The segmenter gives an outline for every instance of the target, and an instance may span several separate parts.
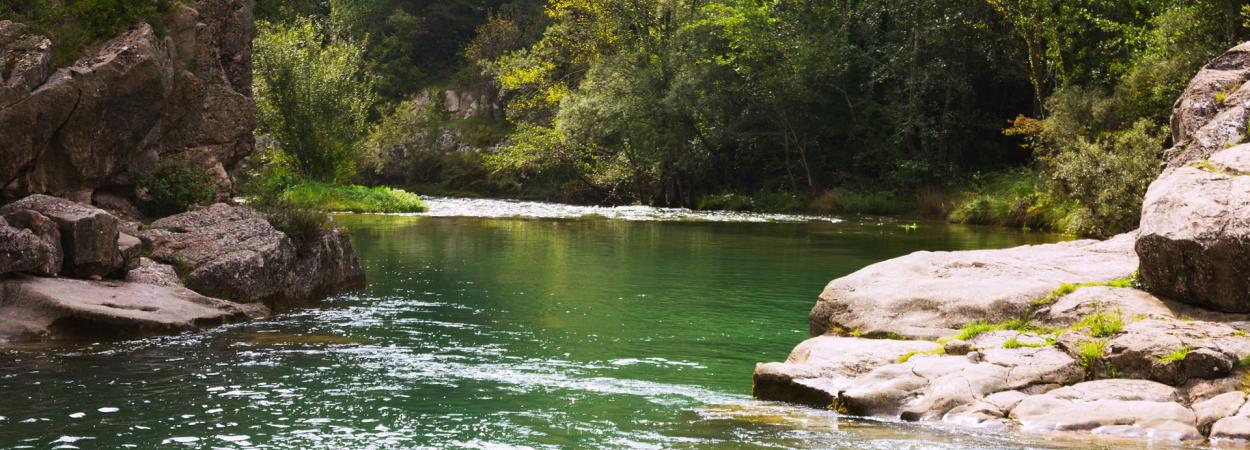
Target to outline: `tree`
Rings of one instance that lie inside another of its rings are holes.
[[[324,32],[323,27],[313,19],[301,18],[288,25],[260,22],[254,45],[255,82],[254,89],[258,107],[258,131],[273,135],[282,145],[282,150],[292,158],[303,175],[321,181],[334,182],[347,180],[354,172],[352,151],[367,129],[367,117],[375,99],[372,87],[372,77],[363,72],[363,46],[356,42],[344,40]]]

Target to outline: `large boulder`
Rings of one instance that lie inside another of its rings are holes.
[[[1167,169],[1150,187],[1143,204],[1140,234],[1136,249],[1141,261],[1141,280],[1150,291],[1176,300],[1230,312],[1250,312],[1250,178],[1242,175],[1250,173],[1250,143],[1218,151],[1204,162]]]
[[[15,272],[24,272],[42,275],[54,275],[60,272],[61,260],[59,242],[46,240],[28,229],[9,226],[3,217],[0,217],[0,275]]]
[[[95,49],[70,66],[50,71],[52,43],[21,25],[0,21],[0,59],[14,62],[14,75],[0,85],[0,123],[22,125],[0,127],[0,189],[6,197],[20,197],[30,193],[49,193],[89,203],[96,189],[130,186],[130,174],[170,155],[178,155],[213,174],[223,197],[234,187],[228,171],[252,149],[255,115],[251,96],[250,43],[253,33],[252,0],[199,0],[193,4],[178,3],[162,20],[163,34],[141,22],[125,33],[89,48]]]
[[[32,195],[0,208],[0,216],[11,218],[22,218],[32,224],[40,221],[37,216],[29,215],[28,210],[53,221],[59,230],[60,248],[64,256],[62,273],[69,276],[85,278],[90,277],[102,277],[124,271],[127,263],[118,246],[119,233],[117,219],[103,210],[73,202],[65,199],[43,195]]]
[[[262,301],[275,305],[303,302],[323,293],[363,283],[364,275],[354,250],[345,234],[338,230],[330,230],[307,242],[297,242],[272,226],[262,215],[247,207],[217,204],[210,207],[157,220],[138,235],[150,251],[150,258],[158,262],[171,265],[180,270],[187,287],[203,294],[244,302]]]
[[[891,334],[930,339],[947,337],[960,327],[975,321],[995,322],[1027,316],[1036,301],[1044,298],[1065,283],[1091,283],[1108,282],[1130,276],[1139,264],[1133,250],[1134,234],[1125,234],[1103,242],[1088,240],[996,250],[953,252],[919,252],[872,265],[829,283],[808,316],[810,331],[814,337],[835,329],[854,330],[867,334]]]
[[[1218,151],[1246,140],[1247,123],[1250,118],[1250,62],[1250,42],[1246,42],[1213,59],[1192,79],[1174,106],[1171,122],[1174,147],[1164,153],[1167,168],[1177,168],[1206,158]]]
[[[0,340],[89,336],[115,337],[189,330],[262,316],[267,313],[263,307],[243,305],[203,296],[182,288],[115,281],[95,281],[55,278],[18,277],[0,281]]]

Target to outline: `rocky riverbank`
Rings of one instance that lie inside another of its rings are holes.
[[[1250,442],[1250,333],[1250,176],[1250,144],[1245,144],[1250,110],[1250,42],[1214,59],[1194,78],[1173,111],[1173,148],[1166,153],[1166,168],[1146,193],[1140,230],[1102,242],[1082,241],[990,251],[922,252],[872,265],[828,284],[808,318],[812,338],[798,345],[785,362],[758,364],[754,377],[754,392],[757,398],[800,403],[850,414],[981,427],[1073,432],[1182,441]]]
[[[234,196],[234,173],[241,160],[254,151],[255,106],[252,96],[251,43],[254,33],[253,0],[199,0],[177,3],[156,24],[138,23],[121,35],[88,46],[81,58],[67,67],[53,68],[53,42],[21,24],[0,20],[0,58],[6,62],[0,86],[0,342],[75,336],[109,337],[180,331],[268,315],[271,309],[304,303],[330,291],[363,284],[364,276],[353,248],[343,231],[329,228],[312,237],[294,238],[274,228],[261,214],[246,207],[221,203],[165,218],[143,217],[133,203],[144,193],[135,188],[133,176],[170,157],[211,174],[217,200]]]
[[[70,337],[117,337],[181,331],[267,316],[272,309],[303,303],[327,292],[363,284],[364,276],[353,248],[340,230],[328,230],[310,241],[299,242],[272,227],[261,215],[245,207],[221,204],[157,220],[148,225],[125,222],[103,210],[56,197],[33,195],[0,208],[0,316],[0,341],[8,341]],[[127,227],[137,236],[118,231]]]

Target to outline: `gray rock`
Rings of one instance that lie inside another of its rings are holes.
[[[1180,167],[1167,170],[1150,186],[1143,205],[1141,236],[1136,246],[1141,262],[1141,280],[1149,291],[1175,300],[1228,312],[1250,312],[1250,191],[1250,177],[1236,175],[1243,172],[1250,173],[1250,164],[1237,163],[1237,167]],[[1232,161],[1250,152],[1250,145],[1242,145],[1216,153],[1224,161]]]
[[[1147,319],[1125,325],[1124,332],[1108,340],[1106,345],[1103,359],[1123,377],[1148,379],[1172,385],[1180,385],[1192,378],[1203,378],[1210,379],[1228,376],[1242,355],[1250,354],[1250,339],[1236,329],[1223,324],[1208,322]],[[1182,354],[1184,358],[1173,361],[1171,356]]]
[[[69,276],[84,278],[96,276],[103,277],[124,269],[124,261],[118,247],[118,223],[116,218],[102,210],[63,199],[44,195],[32,195],[10,204],[0,207],[0,215],[9,216],[24,210],[34,211],[52,220],[58,226],[64,260],[63,261],[62,273]]]
[[[1242,142],[1245,137],[1247,121],[1247,110],[1250,105],[1250,87],[1246,83],[1250,78],[1250,41],[1229,50],[1211,61],[1193,78],[1174,106],[1171,123],[1174,147],[1164,153],[1168,168],[1177,168],[1205,158],[1229,145]],[[1220,102],[1219,96],[1226,97]]]
[[[1032,302],[1046,297],[1063,283],[1106,282],[1130,276],[1139,264],[1133,250],[1134,234],[1125,234],[1103,242],[1088,240],[996,250],[956,252],[920,252],[872,265],[829,283],[809,315],[810,332],[813,336],[823,334],[837,327],[869,333],[896,333],[900,335],[928,339],[948,337],[959,327],[974,321],[998,322],[1025,316],[1033,309]]]
[[[188,290],[151,285],[113,281],[93,281],[58,278],[19,277],[0,281],[0,340],[55,337],[98,336],[112,337],[151,333],[164,333],[195,329],[223,323],[244,320],[255,315],[265,313],[263,309],[202,296]]]
[[[852,414],[901,418],[905,420],[938,420],[957,407],[974,404],[980,399],[994,393],[1013,390],[1026,391],[1037,388],[1044,389],[1081,380],[1085,376],[1071,356],[1053,347],[1040,348],[989,349],[964,356],[916,355],[904,363],[882,366],[856,379],[854,385],[839,395],[837,404]]]
[[[139,257],[140,264],[137,268],[128,272],[126,279],[127,282],[157,285],[162,286],[180,288],[185,287],[173,266],[165,264],[158,263],[146,257]]]
[[[875,368],[894,363],[901,357],[909,353],[928,352],[942,348],[937,344],[930,342],[820,336],[805,341],[795,348],[784,363],[765,363],[757,365],[754,376],[753,392],[755,397],[764,400],[784,401],[818,407],[830,407],[840,392],[848,388],[853,380]]]
[[[1149,437],[1157,439],[1185,441],[1202,440],[1203,436],[1197,431],[1195,414],[1180,403],[1175,389],[1162,384],[1141,380],[1125,380],[1118,379],[1086,382],[1029,397],[1021,401],[1010,413],[1012,419],[1018,421],[1026,431],[1087,431],[1102,435],[1136,437]]]
[[[1238,391],[1233,392],[1228,392],[1192,405],[1197,418],[1197,426],[1200,431],[1209,432],[1213,424],[1221,419],[1235,415],[1241,406],[1245,404],[1245,393]]]
[[[1250,441],[1250,417],[1238,415],[1221,419],[1213,425],[1209,436],[1212,443],[1219,444],[1227,443],[1234,444],[1244,444]]]
[[[328,231],[312,241],[298,244],[283,233],[275,229],[258,213],[246,207],[217,204],[210,207],[157,220],[139,235],[151,252],[150,259],[179,268],[187,287],[203,294],[244,302],[264,302],[277,306],[302,303],[324,293],[363,284],[364,275],[355,252],[346,235],[338,230]]]
[[[122,265],[123,269],[120,278],[125,278],[125,272],[138,268],[140,264],[140,255],[142,248],[142,241],[136,237],[123,233],[119,233],[117,244],[118,249],[123,261]]]
[[[50,242],[27,229],[10,227],[4,218],[0,217],[0,275],[16,272],[24,272],[42,275],[54,275],[60,272],[61,258],[59,244],[55,241]]]

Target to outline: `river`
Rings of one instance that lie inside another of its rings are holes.
[[[337,215],[335,221],[349,229],[369,278],[369,287],[332,296],[319,308],[296,311],[274,319],[176,336],[109,343],[54,343],[0,351],[0,448],[464,448],[842,448],[865,449],[953,448],[1088,448],[1092,442],[1022,434],[975,433],[941,427],[838,417],[835,413],[751,400],[751,375],[755,362],[782,360],[807,334],[806,313],[827,281],[868,264],[914,251],[994,248],[1061,240],[1058,235],[876,218],[765,216],[642,208],[584,208],[532,203],[430,198],[431,213],[417,216]]]

